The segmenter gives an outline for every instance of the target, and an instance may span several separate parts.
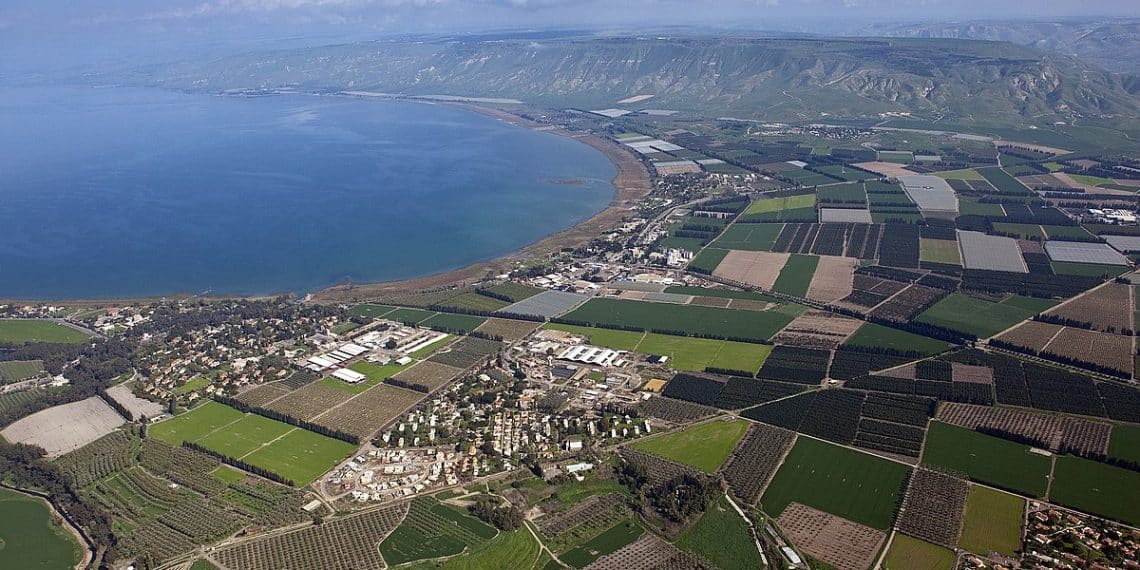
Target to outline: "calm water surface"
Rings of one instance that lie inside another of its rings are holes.
[[[602,153],[571,139],[517,127],[471,112],[434,105],[298,95],[251,98],[224,97],[121,88],[0,88],[0,296],[27,298],[111,297],[205,292],[245,294],[310,291],[349,279],[359,282],[406,278],[444,271],[508,253],[595,214],[613,198],[615,168]]]

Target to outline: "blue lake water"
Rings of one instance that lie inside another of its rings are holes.
[[[571,139],[518,127],[468,111],[421,103],[291,95],[251,98],[224,97],[128,88],[1,88],[0,93],[0,298],[95,298],[204,292],[244,294],[314,290],[349,279],[359,282],[399,279],[437,273],[505,254],[586,219],[605,207],[613,197],[615,168],[602,153]]]

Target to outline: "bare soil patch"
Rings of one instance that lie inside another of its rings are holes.
[[[876,554],[885,539],[885,533],[798,503],[792,502],[778,518],[778,522],[793,543],[812,556],[840,570],[864,570],[871,567],[874,562]]]
[[[740,282],[770,290],[778,277],[781,270],[789,257],[788,253],[764,252],[755,252],[734,250],[729,252],[714,272],[716,276]]]
[[[833,302],[843,298],[850,294],[853,289],[854,270],[857,264],[857,260],[853,258],[828,256],[821,256],[807,293],[807,297],[827,302]]]
[[[863,322],[859,320],[823,311],[810,310],[797,317],[782,330],[773,340],[777,343],[810,348],[819,348],[833,350],[845,341]]]

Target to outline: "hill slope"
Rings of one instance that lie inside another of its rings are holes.
[[[216,91],[231,89],[296,87],[312,90],[369,90],[382,92],[515,98],[546,106],[608,107],[635,93],[656,95],[650,106],[758,116],[773,119],[811,119],[825,114],[859,118],[886,112],[910,112],[930,117],[972,120],[1114,115],[1140,116],[1140,100],[1125,89],[1120,78],[1104,71],[1086,69],[1077,60],[1006,43],[933,39],[654,39],[610,38],[549,40],[374,42],[251,55],[211,62],[171,66],[155,71],[147,81],[175,88]]]

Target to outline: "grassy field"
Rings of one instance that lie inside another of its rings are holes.
[[[701,371],[710,366],[735,370],[757,371],[771,352],[772,346],[749,343],[626,331],[552,323],[547,323],[543,328],[568,332],[589,338],[591,344],[617,350],[625,350],[650,355],[663,355],[671,357],[668,366],[676,370]]]
[[[709,473],[715,472],[727,458],[748,429],[749,423],[740,419],[732,421],[713,421],[675,432],[647,439],[634,443],[633,447],[653,454],[698,468]]]
[[[640,525],[632,521],[626,521],[610,528],[588,541],[560,555],[559,559],[575,568],[584,568],[602,556],[612,553],[632,542],[646,532]]]
[[[56,343],[81,343],[89,339],[89,335],[52,321],[44,320],[28,320],[0,319],[0,342],[17,344],[45,342]]]
[[[1105,278],[1110,278],[1115,277],[1129,270],[1129,268],[1124,266],[1092,264],[1068,262],[1059,262],[1053,261],[1051,266],[1055,274],[1060,275],[1066,275],[1087,276]]]
[[[1140,473],[1072,456],[1058,456],[1054,471],[1054,479],[1049,498],[1052,502],[1133,525],[1140,525],[1140,501],[1135,500],[1137,489],[1140,489]]]
[[[910,468],[904,465],[806,437],[800,437],[761,498],[762,509],[771,516],[778,517],[791,502],[798,502],[877,529],[887,530],[893,522],[897,504],[901,500],[904,483]]]
[[[759,251],[770,251],[778,235],[783,228],[783,224],[777,223],[768,223],[750,224],[734,224],[730,226],[712,243],[713,247],[727,249]]]
[[[437,314],[424,320],[420,324],[427,327],[440,327],[464,334],[468,334],[484,323],[487,318],[477,316],[448,313],[437,313]],[[494,309],[485,309],[488,310],[496,310]]]
[[[415,364],[400,365],[393,362],[385,365],[378,364],[365,361],[359,361],[348,367],[352,370],[366,375],[368,379],[356,384],[351,384],[332,377],[327,377],[320,380],[321,384],[347,393],[358,394],[363,392],[376,385],[381,383],[386,379]]]
[[[347,312],[351,315],[361,315],[376,318],[382,317],[396,310],[396,307],[384,305],[368,304],[362,304],[351,307]]]
[[[211,475],[227,483],[234,483],[240,481],[246,477],[245,473],[227,465],[222,465],[211,471]]]
[[[26,361],[0,361],[0,385],[22,381],[36,376],[44,372],[43,360],[28,360]]]
[[[930,239],[924,238],[920,240],[920,260],[928,262],[961,265],[961,258],[959,248],[956,240],[952,240]]]
[[[959,211],[960,215],[1002,216],[1006,213],[1000,204],[990,203],[984,203],[969,199],[963,198],[959,200]]]
[[[493,539],[470,549],[464,556],[452,558],[442,562],[424,562],[403,567],[408,570],[427,570],[431,569],[454,570],[499,570],[505,568],[540,569],[550,558],[543,558],[539,544],[527,530],[520,529],[510,532],[501,532]]]
[[[903,164],[911,164],[913,161],[913,154],[909,151],[880,151],[878,154],[879,161]]]
[[[847,340],[844,344],[852,346],[865,347],[886,348],[903,351],[913,351],[925,355],[935,354],[947,350],[950,345],[946,342],[887,327],[873,323],[865,323],[851,336]]]
[[[1020,546],[1021,528],[1025,500],[1017,496],[975,485],[971,488],[968,496],[962,533],[959,542],[960,548],[983,555],[993,551],[1012,556]]]
[[[407,308],[401,307],[384,316],[386,319],[404,323],[408,323],[417,324],[426,320],[436,314],[435,312],[412,308]]]
[[[666,288],[664,292],[688,295],[721,298],[757,300],[778,303],[779,299],[768,294],[752,291],[745,291],[721,288],[706,288],[693,286],[675,285]]]
[[[1108,456],[1134,462],[1140,464],[1140,426],[1132,425],[1118,425],[1114,427],[1111,435]]]
[[[693,525],[683,533],[676,543],[678,547],[698,555],[724,570],[741,570],[762,568],[761,561],[746,523],[724,498],[715,504]]]
[[[752,202],[745,211],[744,214],[754,214],[772,212],[783,210],[807,208],[813,207],[816,202],[816,196],[813,194],[803,194],[803,195],[775,198],[760,199]]]
[[[190,566],[189,570],[218,570],[218,568],[207,560],[197,560]]]
[[[693,258],[688,267],[691,269],[704,271],[710,275],[723,260],[728,253],[728,250],[709,247],[702,250]]]
[[[819,256],[809,255],[793,254],[788,259],[773,285],[774,290],[782,293],[802,297],[806,294],[819,262]]]
[[[148,431],[149,435],[173,445],[180,445],[184,441],[191,441],[223,454],[272,471],[303,487],[355,450],[355,445],[257,415],[246,414],[217,402],[209,401],[183,414],[151,426]]]
[[[380,552],[390,567],[419,560],[426,560],[456,555],[469,548],[476,548],[497,535],[495,529],[474,518],[439,503],[433,498],[421,497],[413,500],[406,518],[379,546]]]
[[[954,552],[945,548],[896,532],[883,565],[884,570],[953,570],[956,560],[956,556]]]
[[[1096,187],[1104,185],[1113,184],[1115,181],[1109,178],[1090,175],[1076,174],[1070,174],[1069,176],[1078,183]]]
[[[1040,225],[1034,224],[1008,223],[1002,222],[994,222],[993,227],[995,231],[1021,239],[1030,239],[1035,238],[1039,240],[1045,239],[1045,235]]]
[[[959,170],[947,171],[933,173],[932,175],[947,179],[981,180],[984,180],[984,177],[973,169],[963,169]]]
[[[1031,306],[1028,302],[1023,305],[1016,301],[1009,303],[995,303],[956,292],[944,298],[918,316],[916,321],[976,335],[980,338],[987,338],[1033,316],[1039,311],[1025,308]]]
[[[1012,442],[940,422],[931,422],[922,458],[922,464],[948,468],[966,474],[974,480],[1034,497],[1044,496],[1048,483],[1051,462],[1048,457],[1030,452],[1028,446]]]
[[[80,546],[54,519],[48,508],[42,501],[5,489],[0,489],[0,568],[22,569],[69,570],[82,558]]]
[[[596,325],[631,326],[660,331],[675,331],[698,335],[709,334],[741,339],[768,339],[793,320],[791,316],[774,311],[736,311],[721,308],[689,305],[675,305],[603,298],[595,298],[568,314],[564,318]]]
[[[1051,299],[1045,299],[1015,295],[1011,295],[1001,301],[1001,305],[1016,307],[1032,314],[1037,314],[1057,305],[1058,301]]]
[[[210,379],[203,377],[197,377],[188,381],[184,384],[176,389],[175,392],[179,394],[187,394],[204,388],[210,384]]]

